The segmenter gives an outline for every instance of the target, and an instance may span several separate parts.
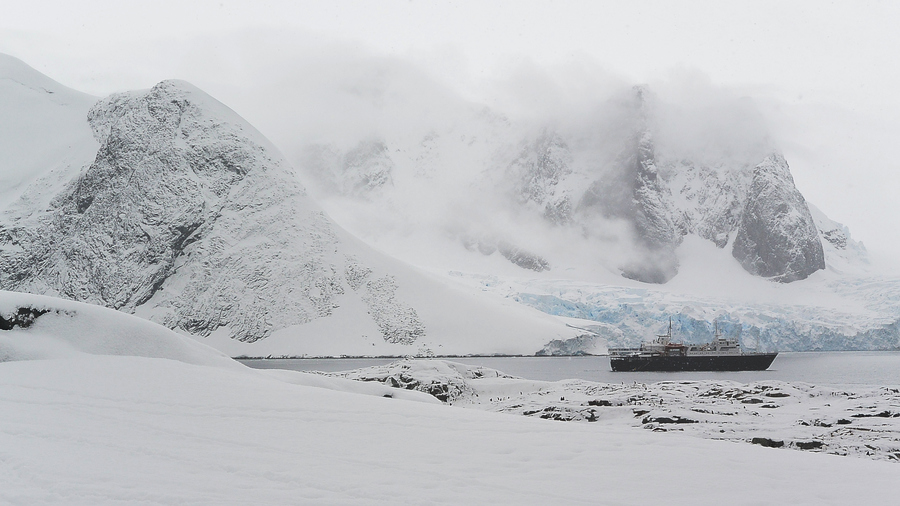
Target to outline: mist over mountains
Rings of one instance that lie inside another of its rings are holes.
[[[673,316],[680,336],[693,342],[707,340],[712,319],[750,346],[790,350],[896,348],[900,342],[900,284],[874,270],[848,229],[808,203],[795,184],[788,163],[753,101],[701,83],[678,88],[605,82],[596,93],[566,98],[563,87],[540,84],[532,89],[547,90],[547,105],[501,109],[468,100],[407,67],[366,62],[352,78],[342,74],[292,98],[258,93],[281,104],[280,113],[298,122],[296,137],[280,130],[278,148],[233,111],[184,81],[163,81],[149,90],[116,94],[99,100],[68,90],[8,56],[2,66],[7,129],[44,142],[40,149],[10,150],[2,175],[9,184],[0,222],[0,288],[60,296],[129,311],[206,341],[233,355],[339,355],[599,352],[607,344],[637,344]],[[291,115],[319,98],[333,107],[333,116]],[[525,306],[553,315],[580,318],[574,328]],[[363,242],[428,271],[423,272],[372,249]]]
[[[173,329],[205,339],[232,353],[256,356],[291,355],[472,353],[534,353],[552,339],[573,337],[577,332],[536,311],[456,290],[368,248],[336,225],[307,194],[291,168],[269,142],[234,112],[185,81],[163,81],[149,90],[116,94],[95,102],[85,113],[80,95],[66,90],[13,58],[4,57],[0,69],[9,102],[22,103],[17,97],[36,97],[59,105],[38,118],[29,107],[3,118],[10,125],[40,137],[58,123],[58,116],[84,113],[83,123],[73,128],[94,133],[71,159],[61,146],[62,160],[46,167],[5,207],[0,224],[0,288],[53,295],[136,313]],[[6,158],[3,173],[15,174],[30,163],[31,153],[22,153],[22,159]]]
[[[298,145],[294,152],[295,162],[323,199],[337,198],[342,206],[357,206],[366,217],[368,238],[404,227],[428,234],[437,229],[470,251],[491,255],[496,251],[520,267],[539,272],[576,262],[553,243],[565,242],[564,250],[593,250],[578,267],[605,269],[642,282],[661,284],[678,274],[677,249],[685,235],[697,235],[730,252],[749,273],[785,283],[801,279],[826,266],[822,246],[806,201],[795,186],[788,166],[750,100],[719,95],[689,106],[668,102],[643,85],[619,90],[574,116],[513,119],[499,111],[460,102],[457,110],[426,130],[391,123],[343,149],[346,139]],[[389,215],[387,230],[371,231],[371,215]],[[404,105],[388,101],[383,105],[385,118]]]

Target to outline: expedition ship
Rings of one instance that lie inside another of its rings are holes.
[[[670,319],[667,334],[659,335],[652,343],[642,343],[640,348],[609,348],[610,364],[612,371],[739,371],[764,370],[768,368],[777,356],[777,352],[773,353],[743,352],[738,340],[724,338],[719,334],[717,324],[713,341],[707,344],[695,345],[672,342],[672,324]]]

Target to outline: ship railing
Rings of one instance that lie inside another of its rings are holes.
[[[609,356],[629,356],[642,353],[642,348],[617,348],[608,350]]]

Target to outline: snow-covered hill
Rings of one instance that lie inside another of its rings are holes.
[[[87,505],[120,504],[400,504],[572,504],[615,503],[720,504],[734,501],[737,488],[746,504],[888,504],[893,498],[897,464],[752,446],[606,424],[572,424],[444,406],[426,393],[312,374],[250,370],[210,348],[152,323],[96,306],[25,294],[0,292],[0,487],[0,503]],[[699,487],[670,470],[686,461],[713,486]],[[747,482],[766,484],[747,488]]]
[[[53,138],[57,144],[77,145],[49,166],[28,159],[29,153],[1,153],[5,173],[18,174],[23,163],[32,163],[35,176],[18,184],[16,198],[6,201],[0,220],[0,288],[54,295],[136,313],[173,329],[199,337],[229,353],[251,356],[286,355],[376,355],[498,353],[533,354],[551,340],[574,338],[578,333],[556,320],[531,309],[452,286],[372,250],[333,223],[312,200],[276,148],[234,112],[186,82],[164,81],[150,90],[117,94],[98,101],[86,112],[83,100],[33,109],[39,120],[30,126],[14,123],[32,109],[15,98],[35,94],[35,83],[50,81],[15,60],[3,67],[10,88],[4,98],[21,106],[12,116],[2,118],[30,138],[54,133],[45,126],[63,119],[76,124],[74,138]],[[57,92],[44,91],[39,99],[54,104]],[[82,138],[86,127],[93,131],[93,139]],[[82,125],[71,119],[84,112]]]

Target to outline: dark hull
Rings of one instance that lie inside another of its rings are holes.
[[[609,357],[612,371],[620,372],[651,371],[673,372],[682,371],[758,371],[767,369],[775,359],[778,353],[762,353],[758,354],[711,356],[630,356]]]

